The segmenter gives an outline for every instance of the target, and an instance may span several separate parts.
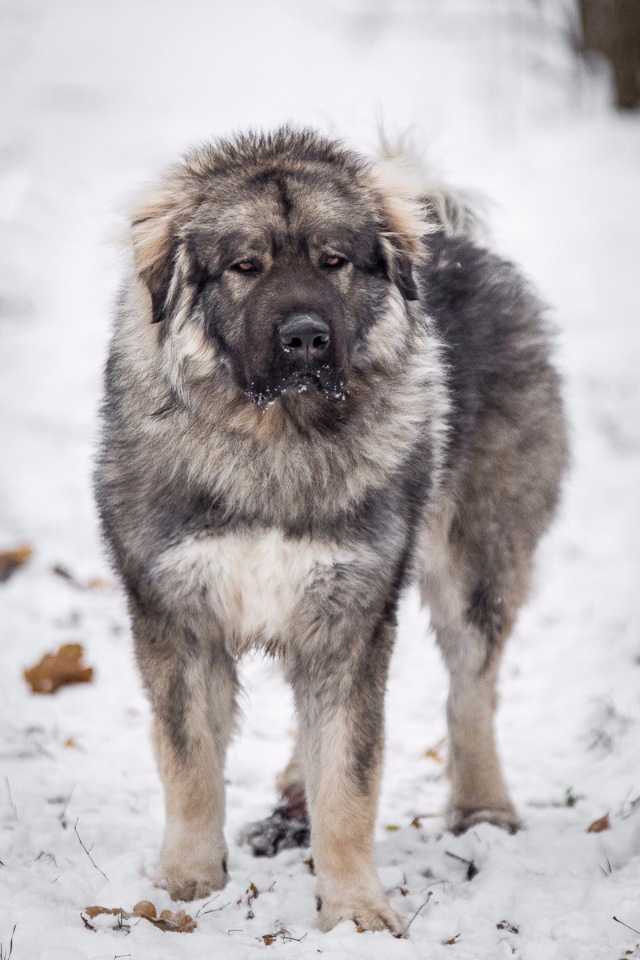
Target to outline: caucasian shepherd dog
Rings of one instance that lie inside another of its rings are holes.
[[[227,875],[223,771],[237,695],[236,664],[243,651],[260,646],[280,660],[294,691],[299,730],[294,756],[281,780],[284,804],[268,824],[267,843],[254,826],[250,838],[257,852],[275,852],[290,814],[301,841],[308,809],[320,928],[328,930],[342,919],[401,935],[405,925],[390,906],[373,865],[373,835],[383,752],[385,688],[401,590],[412,580],[418,583],[449,671],[450,828],[458,831],[484,820],[514,830],[519,822],[503,779],[494,741],[496,678],[502,651],[528,587],[534,550],[554,511],[566,458],[565,420],[540,304],[515,268],[476,242],[470,216],[447,195],[405,181],[397,162],[370,163],[341,144],[310,132],[285,129],[207,144],[172,168],[138,208],[131,225],[132,265],[118,307],[108,363],[96,489],[103,530],[128,598],[137,658],[153,707],[155,748],[166,801],[166,830],[160,865],[172,898],[190,901],[223,886]]]

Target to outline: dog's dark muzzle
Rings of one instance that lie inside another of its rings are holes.
[[[329,399],[338,400],[344,396],[343,365],[339,358],[340,353],[339,346],[329,323],[314,311],[306,310],[288,314],[273,330],[271,369],[267,375],[252,380],[248,395],[260,406],[286,394],[315,395],[319,393]]]
[[[317,313],[310,311],[292,313],[278,325],[276,332],[279,374],[278,388],[280,393],[290,392],[305,393],[318,391],[336,400],[342,393],[342,383],[337,371],[338,367],[334,342],[329,324]]]
[[[296,313],[287,318],[278,328],[277,335],[281,350],[288,360],[298,369],[310,369],[322,363],[328,355],[331,343],[330,326],[318,315],[314,313]]]

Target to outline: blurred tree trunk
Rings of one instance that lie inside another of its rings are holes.
[[[611,63],[616,95],[616,104],[619,108],[630,109],[640,107],[640,0],[579,0],[579,5],[582,28],[582,52],[595,51],[602,53]]]

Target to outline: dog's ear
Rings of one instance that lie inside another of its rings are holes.
[[[178,259],[179,244],[178,231],[188,194],[182,179],[176,171],[172,171],[160,187],[146,196],[133,214],[131,222],[131,235],[135,265],[138,275],[150,292],[153,323],[161,322],[169,316],[174,305],[175,295],[178,285],[175,281]]]
[[[414,275],[414,262],[409,253],[390,239],[388,230],[384,230],[380,240],[380,248],[387,278],[397,286],[405,300],[414,301],[420,299]]]
[[[420,199],[414,176],[409,175],[405,167],[396,162],[382,161],[371,169],[372,182],[379,209],[381,251],[388,277],[399,288],[405,300],[417,300],[419,295],[414,274],[415,267],[426,258],[425,236],[430,230],[424,206]]]

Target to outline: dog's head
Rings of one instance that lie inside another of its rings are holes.
[[[149,293],[149,321],[158,324],[158,341],[167,358],[167,371],[178,389],[217,377],[259,406],[294,397],[313,398],[316,403],[342,399],[358,364],[377,363],[372,332],[391,310],[418,298],[414,267],[422,255],[426,221],[420,205],[404,188],[389,188],[375,167],[339,145],[311,133],[284,130],[268,136],[252,135],[200,148],[169,172],[161,186],[140,208],[133,219],[132,232],[136,271]],[[404,331],[386,331],[386,343],[377,347],[388,352],[390,335],[404,340]]]

